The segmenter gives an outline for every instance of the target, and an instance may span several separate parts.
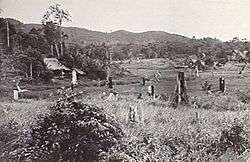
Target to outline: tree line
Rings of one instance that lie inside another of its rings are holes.
[[[10,39],[10,47],[7,47],[7,53],[1,55],[1,72],[3,73],[9,70],[14,72],[18,75],[24,76],[31,79],[40,78],[47,75],[49,72],[44,63],[42,58],[49,57],[55,57],[66,66],[70,68],[78,68],[86,72],[87,76],[93,79],[99,78],[100,75],[103,79],[107,74],[107,70],[113,60],[124,60],[141,58],[145,59],[158,58],[163,58],[174,59],[180,57],[186,57],[191,55],[195,55],[199,58],[203,59],[208,65],[212,62],[217,61],[223,63],[227,62],[229,57],[233,55],[234,50],[242,51],[250,51],[250,42],[245,39],[240,39],[236,37],[229,41],[223,42],[214,38],[206,38],[198,39],[194,38],[184,41],[157,41],[143,45],[139,44],[104,44],[106,43],[96,44],[92,43],[84,46],[77,44],[65,43],[69,36],[61,30],[64,21],[70,21],[70,16],[67,10],[62,9],[60,5],[51,6],[42,18],[42,27],[37,29],[33,28],[27,33],[21,30],[16,30],[14,25],[10,23],[6,26],[7,19],[0,18],[0,30],[5,41],[8,35]],[[250,61],[250,54],[248,52],[245,61]],[[4,32],[8,30],[10,31],[8,33]]]

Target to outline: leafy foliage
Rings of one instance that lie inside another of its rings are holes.
[[[60,160],[67,161],[78,161],[82,160],[87,161],[93,161],[98,159],[100,153],[107,152],[112,146],[118,142],[122,135],[122,132],[119,126],[112,118],[112,117],[104,113],[103,110],[97,107],[70,100],[61,100],[55,105],[51,107],[51,114],[43,117],[38,121],[37,125],[30,130],[25,137],[25,140],[21,141],[20,146],[10,153],[11,157],[15,159],[26,160],[37,160],[56,161]]]

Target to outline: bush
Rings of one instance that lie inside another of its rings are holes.
[[[6,158],[3,157],[4,154],[9,151],[9,147],[11,146],[11,142],[12,144],[18,137],[20,135],[18,130],[17,123],[12,120],[10,122],[2,124],[1,122],[0,129],[0,161],[6,161]]]
[[[43,72],[40,77],[41,77],[43,81],[48,82],[52,81],[51,80],[54,76],[54,75],[53,71],[47,70]]]
[[[102,80],[106,79],[107,73],[105,70],[105,68],[99,67],[97,65],[93,64],[91,65],[90,65],[86,67],[85,68],[86,77],[92,80],[98,80],[98,78]]]
[[[104,113],[103,110],[97,107],[69,100],[63,100],[51,107],[51,114],[40,118],[37,125],[33,126],[25,137],[13,151],[9,154],[13,160],[29,160],[56,161],[60,160],[67,161],[93,161],[98,160],[100,154],[108,151],[110,147],[116,144],[122,136],[122,132],[119,126],[112,118],[112,117]]]
[[[220,139],[217,145],[219,150],[215,151],[218,153],[218,152],[222,154],[221,155],[225,153],[230,149],[232,151],[236,154],[240,155],[241,154],[245,151],[250,148],[250,142],[246,135],[246,131],[244,129],[244,125],[243,125],[239,122],[237,118],[236,118],[234,122],[229,128],[222,131]]]

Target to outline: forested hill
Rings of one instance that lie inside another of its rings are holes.
[[[88,44],[95,42],[99,43],[102,42],[109,42],[113,44],[117,43],[124,44],[145,44],[158,41],[182,42],[186,42],[186,41],[190,40],[190,38],[175,34],[171,34],[163,31],[150,31],[139,33],[135,33],[123,30],[115,31],[111,33],[107,33],[103,32],[89,30],[84,28],[72,27],[63,27],[63,31],[68,35],[68,39],[67,41],[71,43]],[[17,20],[11,19],[9,19],[9,21],[22,31],[28,32],[33,28],[41,28],[41,24],[24,24]]]

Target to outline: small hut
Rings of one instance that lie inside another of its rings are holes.
[[[60,63],[58,59],[54,58],[44,58],[44,62],[49,70],[53,71],[56,76],[59,76],[64,77],[64,75],[65,73],[70,71],[70,69]]]

